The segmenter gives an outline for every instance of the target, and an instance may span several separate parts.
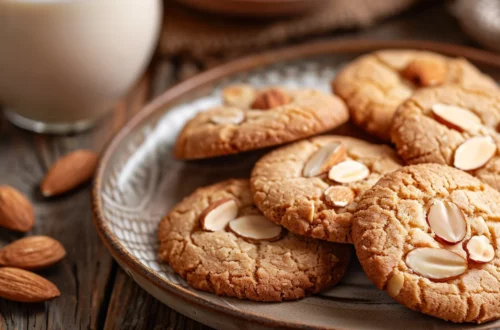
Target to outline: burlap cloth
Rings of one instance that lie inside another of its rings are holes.
[[[225,56],[229,54],[241,54],[250,50],[255,51],[290,40],[323,33],[337,29],[355,28],[368,26],[383,18],[396,14],[407,8],[418,0],[324,0],[325,4],[321,6],[316,10],[305,15],[275,20],[235,19],[206,14],[188,9],[171,1],[166,2],[164,25],[160,43],[160,53],[169,56],[183,54],[198,58],[209,56]]]

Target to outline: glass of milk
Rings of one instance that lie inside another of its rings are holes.
[[[87,129],[112,108],[119,98],[124,95],[144,71],[156,47],[163,13],[161,0],[0,0],[0,104],[4,107],[7,118],[17,125],[29,130],[46,133],[69,133]]]

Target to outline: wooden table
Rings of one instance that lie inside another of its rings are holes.
[[[54,282],[61,290],[61,297],[47,303],[35,304],[19,304],[0,299],[0,329],[165,329],[209,329],[204,326],[179,314],[161,303],[140,288],[117,266],[94,230],[90,209],[89,184],[64,196],[47,200],[40,196],[38,186],[48,167],[59,157],[72,150],[79,148],[90,148],[100,152],[106,143],[144,104],[176,82],[205,68],[207,64],[183,58],[164,59],[157,57],[151,64],[148,72],[100,126],[91,131],[76,136],[47,136],[29,133],[15,127],[0,116],[0,184],[10,184],[28,195],[36,207],[36,224],[32,233],[48,235],[57,239],[66,247],[68,254],[66,259],[58,265],[40,274]],[[454,19],[449,16],[439,2],[428,2],[366,31],[336,32],[322,38],[426,39],[474,45],[460,30]],[[0,247],[22,236],[0,229]]]

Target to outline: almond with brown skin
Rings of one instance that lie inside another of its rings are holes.
[[[323,146],[314,153],[308,160],[305,164],[303,170],[303,177],[312,177],[321,175],[329,171],[331,167],[345,160],[347,156],[345,148],[341,142],[335,141]]]
[[[89,150],[78,150],[68,154],[57,161],[48,172],[41,185],[41,192],[44,197],[49,197],[61,194],[67,192],[91,179],[96,169],[98,159],[97,154]]]
[[[60,296],[60,292],[56,286],[51,282],[38,275],[28,271],[16,268],[4,267],[0,269],[0,297],[14,301],[32,303],[45,301]]]
[[[402,73],[405,78],[411,81],[415,84],[422,87],[426,87],[439,85],[445,82],[447,73],[447,69],[445,63],[441,61],[432,60],[423,58],[416,59],[411,61]]]
[[[269,88],[259,93],[251,106],[254,109],[266,110],[280,106],[284,105],[291,102],[291,97],[283,91],[277,88]]]
[[[0,266],[6,266],[20,268],[28,270],[35,270],[44,268],[52,265],[60,261],[66,256],[66,252],[63,246],[56,240],[47,236],[32,236],[20,239],[6,246],[0,250]]]
[[[28,199],[20,192],[12,187],[4,185],[5,186],[0,186],[0,226],[8,229],[23,232],[28,232],[33,227],[34,221],[34,210],[32,205]]]
[[[199,218],[202,228],[207,231],[216,231],[223,230],[229,222],[233,220],[237,217],[239,209],[237,202],[231,198],[225,198],[217,201],[213,203],[203,211]]]

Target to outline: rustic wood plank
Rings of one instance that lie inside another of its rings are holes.
[[[123,270],[119,269],[116,278],[106,321],[104,328],[108,330],[131,329],[180,329],[203,330],[211,329],[174,311],[150,295],[139,287]]]
[[[38,186],[46,171],[59,157],[75,149],[84,148],[100,151],[108,140],[123,126],[128,118],[140,110],[149,97],[149,75],[145,75],[118,106],[98,127],[78,135],[57,136],[34,134],[18,129],[3,119],[0,123],[0,173],[1,183],[14,186],[26,194],[34,204],[36,212],[36,224],[31,234],[42,234],[51,236],[59,240],[65,247],[68,254],[65,260],[51,269],[39,273],[55,283],[61,291],[61,296],[53,301],[40,304],[19,304],[0,299],[0,329],[99,329],[103,327],[116,271],[116,267],[103,243],[99,239],[92,223],[90,200],[90,183],[61,197],[46,199],[38,193]],[[0,247],[22,236],[5,230],[0,230]]]

